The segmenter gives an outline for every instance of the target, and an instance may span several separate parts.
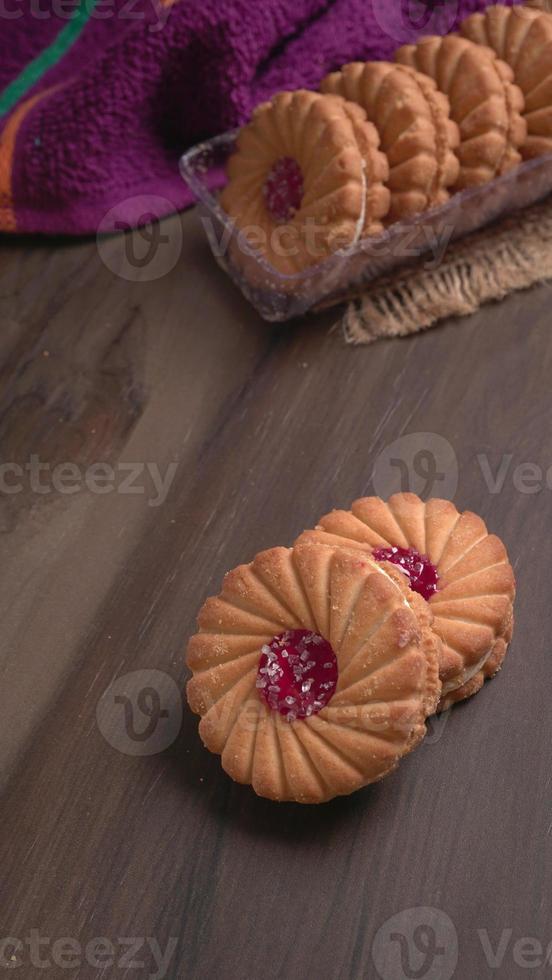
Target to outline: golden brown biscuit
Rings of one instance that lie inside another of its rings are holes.
[[[525,99],[524,117],[528,128],[528,135],[521,148],[522,155],[526,160],[552,151],[552,13],[521,7],[508,7],[499,5],[488,8],[484,13],[473,14],[461,24],[461,34],[474,42],[488,46],[512,69],[515,83],[520,87]]]
[[[526,141],[527,129],[522,115],[524,104],[522,92],[513,82],[512,69],[499,59],[491,49],[476,44],[466,38],[451,35],[444,37],[426,37],[416,45],[406,45],[396,53],[396,60],[428,75],[436,81],[438,88],[449,97],[451,116],[459,125],[461,142],[457,152],[461,168],[456,190],[484,183],[510,170],[522,160],[518,149]]]
[[[389,211],[390,195],[383,182],[388,178],[388,162],[379,149],[379,136],[361,109],[337,97],[302,90],[294,92],[281,93],[255,110],[251,122],[239,133],[236,150],[227,166],[228,183],[221,196],[221,204],[250,243],[264,255],[272,267],[285,275],[292,275],[317,264],[337,250],[353,244],[365,235],[382,230],[381,220]]]
[[[459,145],[460,136],[457,124],[451,120],[448,99],[443,93],[439,92],[433,79],[405,66],[382,62],[350,63],[326,77],[321,84],[321,92],[339,95],[361,106],[380,134],[382,148],[388,159],[390,171],[388,186],[391,192],[391,207],[387,220],[387,224],[443,203],[449,198],[448,188],[457,182],[460,168],[458,160],[453,151]]]
[[[434,617],[433,628],[443,642],[440,665],[440,673],[443,689],[439,710],[476,692],[487,677],[493,676],[501,666],[512,633],[515,590],[514,575],[504,546],[498,537],[489,534],[481,518],[471,512],[459,513],[454,505],[446,500],[433,499],[425,503],[413,493],[398,493],[385,502],[377,497],[362,498],[354,502],[350,511],[334,511],[322,518],[315,531],[305,532],[298,543],[311,542],[325,543],[335,547],[354,546],[381,561],[392,561],[406,573],[412,588],[425,598]]]
[[[206,747],[221,755],[223,768],[236,782],[251,784],[257,794],[273,799],[315,804],[348,793],[384,777],[425,736],[425,719],[434,711],[442,689],[439,680],[439,642],[430,627],[431,616],[421,599],[417,607],[401,575],[354,551],[308,542],[293,549],[277,548],[259,554],[251,564],[240,566],[226,575],[221,595],[207,600],[198,616],[199,631],[189,642],[186,661],[194,674],[186,687],[189,704],[201,717],[199,732]]]

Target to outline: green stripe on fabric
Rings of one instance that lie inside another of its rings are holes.
[[[19,75],[8,85],[0,95],[0,116],[9,111],[37,82],[45,73],[49,69],[59,61],[76,40],[85,26],[95,5],[96,0],[82,0],[81,4],[70,20],[57,36],[54,41],[23,69]]]

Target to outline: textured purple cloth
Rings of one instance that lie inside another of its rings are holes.
[[[189,205],[191,196],[178,175],[178,157],[190,144],[244,122],[254,105],[282,88],[316,87],[323,74],[349,60],[390,58],[399,44],[413,35],[454,29],[462,16],[490,5],[484,0],[440,0],[419,20],[421,0],[181,0],[170,7],[158,7],[155,0],[98,0],[77,39],[0,119],[0,154],[4,153],[4,186],[0,193],[0,213],[4,207],[4,228],[24,232],[69,233],[95,232],[113,205],[133,223],[140,218],[134,197],[153,194],[166,200],[165,211]],[[0,95],[30,61],[51,45],[68,22],[67,17],[36,18],[30,9],[10,22],[0,36]],[[10,120],[12,133],[10,179],[6,186],[6,157]],[[412,2],[416,7],[416,26],[409,29],[405,9]],[[44,94],[25,112],[25,101],[39,92]]]

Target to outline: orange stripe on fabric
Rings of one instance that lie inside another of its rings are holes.
[[[8,119],[0,135],[0,231],[16,232],[17,228],[16,216],[13,207],[12,184],[13,162],[16,142],[19,131],[24,120],[36,104],[60,86],[56,85],[26,100],[19,105]]]

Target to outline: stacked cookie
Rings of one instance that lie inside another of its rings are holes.
[[[471,513],[460,514],[450,502],[436,499],[425,503],[413,494],[396,494],[387,503],[376,497],[357,500],[348,511],[335,511],[321,519],[314,530],[304,532],[291,548],[273,548],[227,574],[219,596],[208,599],[198,615],[199,630],[189,641],[186,660],[193,674],[186,691],[191,709],[201,716],[199,732],[207,748],[221,755],[223,768],[237,782],[251,784],[259,796],[314,804],[348,793],[384,777],[424,738],[428,716],[476,693],[502,665],[513,630],[514,575],[502,542],[488,532],[482,519]]]
[[[552,14],[541,10],[524,7],[507,7],[498,5],[490,8],[484,13],[472,15],[462,24],[461,31],[462,36],[480,45],[487,45],[510,67],[516,82],[523,94],[525,103],[523,113],[527,128],[527,135],[521,146],[521,154],[526,160],[552,151]]]
[[[360,106],[340,98],[301,90],[277,95],[270,102],[257,108],[250,123],[239,133],[236,152],[228,164],[228,182],[220,201],[252,245],[261,244],[268,260],[281,274],[292,274],[323,259],[328,255],[382,229],[381,221],[389,211],[390,193],[384,185],[389,173],[387,160],[379,150],[379,136]]]
[[[510,170],[521,162],[519,148],[526,139],[526,124],[521,114],[524,107],[523,93],[513,82],[513,72],[492,50],[467,39],[455,36],[423,38],[416,46],[405,46],[398,51],[396,57],[399,63],[418,69],[434,79],[440,90],[448,95],[451,115],[459,126],[460,138],[457,154],[460,164],[460,173],[456,186],[457,190],[486,182]]]
[[[256,110],[250,123],[241,130],[228,170],[228,182],[220,201],[248,242],[283,276],[291,276],[320,263],[328,256],[382,230],[385,226],[446,202],[452,193],[492,180],[517,166],[522,160],[552,151],[552,14],[540,10],[498,5],[465,20],[458,35],[426,37],[397,51],[394,64],[384,62],[348,64],[322,81],[319,94],[305,91],[279,94]],[[238,262],[249,264],[246,257],[235,254]]]
[[[417,71],[384,62],[350,64],[322,81],[321,92],[336,94],[362,107],[380,135],[382,149],[389,163],[389,174],[387,185],[391,193],[390,208],[385,218],[390,222],[445,202],[449,197],[449,188],[458,181],[459,164],[454,152],[459,143],[458,126],[451,120],[449,102],[446,96],[438,90],[433,80]]]

